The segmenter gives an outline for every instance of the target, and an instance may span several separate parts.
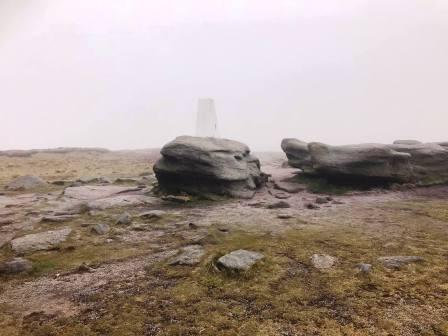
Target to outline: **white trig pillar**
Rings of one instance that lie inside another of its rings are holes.
[[[196,129],[196,136],[203,137],[219,137],[217,121],[218,122],[213,99],[208,98],[206,99],[199,99],[198,103],[198,107]]]

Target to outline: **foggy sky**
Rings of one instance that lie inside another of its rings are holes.
[[[100,146],[114,149],[159,147],[179,134],[194,134],[197,99],[207,97],[215,98],[221,136],[242,141],[257,150],[279,149],[281,138],[294,137],[307,141],[319,141],[335,144],[366,142],[390,142],[395,139],[406,138],[434,141],[448,140],[448,2],[444,0],[214,0],[0,0],[0,149],[41,148],[64,146]]]

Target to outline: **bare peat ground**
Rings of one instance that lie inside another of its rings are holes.
[[[157,157],[153,152],[71,152],[67,153],[40,153],[27,157],[0,157],[0,188],[17,175],[34,174],[48,181],[77,179],[83,176],[123,179],[109,182],[88,179],[79,187],[63,192],[67,185],[54,185],[31,191],[0,191],[0,262],[20,255],[34,263],[31,273],[0,276],[0,335],[319,335],[448,335],[448,187],[444,186],[398,191],[378,190],[331,195],[327,193],[315,194],[305,190],[294,193],[281,192],[271,183],[251,200],[190,201],[184,204],[163,201],[151,193],[152,182],[151,165]],[[47,250],[16,252],[11,247],[10,240],[23,236],[62,228],[72,229],[68,239]],[[214,265],[218,257],[237,249],[246,249],[263,253],[266,257],[248,272],[235,274],[219,271]],[[281,167],[285,158],[280,154],[263,154],[263,170],[270,173],[275,181],[290,180],[295,170]],[[200,244],[205,253],[199,264],[191,266],[169,264],[181,247]],[[377,259],[386,256],[420,256],[424,261],[392,269],[386,267]],[[314,254],[326,254],[337,258],[336,264],[328,270],[315,269],[309,259]],[[80,202],[89,206],[60,221],[54,220],[62,209],[76,209]],[[125,225],[115,223],[125,211],[132,215],[132,223]],[[91,231],[96,224],[107,224],[111,230],[101,235]],[[364,274],[356,268],[359,263],[372,264],[372,271]],[[290,208],[272,208],[279,198],[290,204]],[[163,210],[156,216],[138,216],[150,210]]]

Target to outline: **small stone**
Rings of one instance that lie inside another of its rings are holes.
[[[198,264],[201,260],[202,258],[205,253],[203,247],[199,245],[188,245],[190,246],[186,246],[181,249],[181,253],[177,256],[176,256],[168,263],[171,265],[186,265],[190,266]]]
[[[247,271],[258,261],[264,258],[263,254],[256,252],[244,250],[236,250],[219,258],[217,262],[218,268],[222,268],[226,269],[230,271]]]
[[[276,216],[280,219],[289,219],[293,218],[293,216],[289,214],[279,214]]]
[[[313,266],[318,269],[321,270],[325,270],[329,269],[333,267],[337,260],[338,259],[329,255],[321,254],[313,254],[310,259]]]
[[[41,218],[41,222],[50,222],[57,223],[69,221],[74,219],[78,217],[79,216],[73,215],[61,215],[59,216],[45,216]]]
[[[194,230],[198,228],[199,227],[195,224],[190,222],[188,225],[190,229],[194,229]]]
[[[105,224],[97,224],[92,227],[92,232],[93,232],[99,235],[103,235],[109,232],[110,230],[110,229],[109,225]]]
[[[288,202],[284,201],[280,201],[278,202],[272,203],[267,206],[268,209],[278,209],[291,208],[291,206]]]
[[[82,273],[93,272],[94,270],[84,262],[77,268],[78,273],[79,272]]]
[[[336,200],[334,200],[331,202],[335,205],[339,205],[344,204],[344,202]]]
[[[273,196],[278,199],[287,199],[291,197],[292,195],[288,193],[280,191],[276,191],[270,190],[269,193]]]
[[[125,212],[119,216],[116,222],[116,224],[123,225],[128,225],[132,223],[132,216],[127,212]]]
[[[401,269],[402,267],[412,263],[423,262],[424,258],[417,256],[388,256],[386,257],[382,257],[378,258],[378,261],[382,263],[384,267],[391,269]]]
[[[16,274],[31,271],[33,267],[31,262],[30,261],[23,258],[15,258],[10,261],[0,263],[0,274]]]
[[[321,208],[317,205],[313,203],[306,203],[305,206],[307,209],[314,210],[320,209]]]
[[[154,210],[150,211],[147,211],[139,214],[138,217],[146,219],[153,220],[161,219],[166,213],[165,211],[159,210]]]
[[[315,201],[316,204],[325,204],[329,202],[326,197],[317,197]]]
[[[356,268],[360,273],[364,273],[366,274],[371,272],[372,270],[372,265],[370,264],[365,263],[361,263],[357,265],[356,264]]]
[[[299,184],[291,182],[279,181],[274,181],[274,188],[276,189],[290,193],[297,193],[306,189],[306,186]]]

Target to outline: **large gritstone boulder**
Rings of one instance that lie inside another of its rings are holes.
[[[226,195],[234,197],[251,198],[254,194],[256,189],[266,181],[266,175],[261,172],[259,160],[250,154],[250,149],[244,144],[235,141],[223,139],[185,136],[181,136],[164,146],[161,151],[162,157],[155,165],[154,169],[161,190],[170,193],[186,192],[192,194],[205,196],[210,195]]]
[[[404,145],[397,144],[389,146],[395,151],[405,153],[410,155],[410,161],[413,171],[415,181],[422,185],[426,185],[446,183],[448,182],[448,147],[444,146],[442,142],[441,144],[435,143],[424,143],[426,144]]]
[[[430,143],[423,143],[413,140],[398,140],[391,144],[363,144],[340,146],[332,146],[321,143],[306,143],[298,140],[290,139],[284,139],[281,146],[287,155],[290,165],[322,176],[337,178],[343,181],[360,179],[364,182],[410,182],[425,185],[448,183],[448,142]]]
[[[371,180],[386,180],[404,182],[408,182],[413,181],[414,177],[413,170],[411,163],[411,154],[404,152],[399,152],[387,145],[375,144],[348,145],[346,146],[331,146],[320,143],[310,143],[308,147],[310,152],[311,160],[316,173],[327,176],[351,178],[363,178],[367,177]]]
[[[312,171],[312,166],[311,159],[308,148],[308,143],[295,139],[288,138],[282,140],[281,147],[285,153],[288,159],[289,165],[293,167],[298,168],[304,171]]]

